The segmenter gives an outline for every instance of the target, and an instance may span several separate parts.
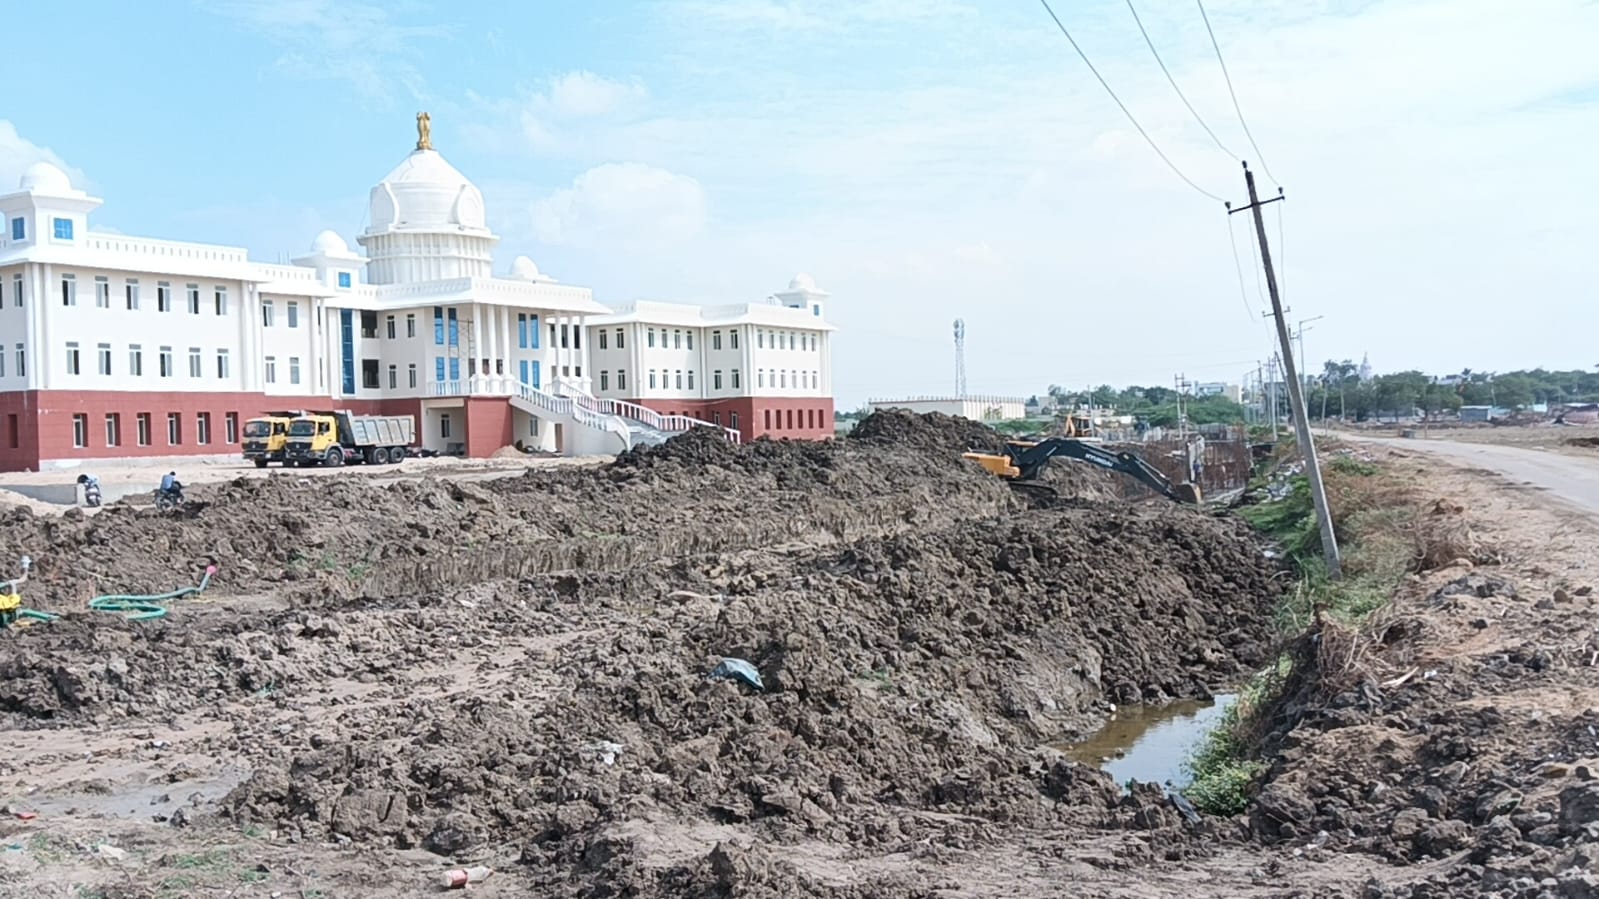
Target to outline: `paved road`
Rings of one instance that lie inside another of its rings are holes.
[[[1445,440],[1359,437],[1355,439],[1385,444],[1396,449],[1424,452],[1444,457],[1463,465],[1492,470],[1514,481],[1532,485],[1548,492],[1551,496],[1592,515],[1599,516],[1599,457],[1589,458],[1511,446],[1454,442]],[[1341,433],[1342,438],[1349,439],[1351,435]]]

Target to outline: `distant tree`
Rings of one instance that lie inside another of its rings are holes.
[[[1495,378],[1492,385],[1496,404],[1511,409],[1520,409],[1532,404],[1535,400],[1535,382],[1526,374],[1517,372],[1504,375]]]

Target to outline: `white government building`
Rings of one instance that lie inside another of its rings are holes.
[[[28,168],[16,191],[0,197],[0,471],[72,466],[89,459],[236,455],[241,421],[269,410],[328,409],[416,416],[423,447],[481,457],[512,443],[572,453],[612,453],[702,424],[720,425],[734,441],[764,436],[818,439],[834,433],[827,295],[805,274],[762,302],[712,306],[641,302],[612,307],[596,302],[589,289],[558,283],[520,255],[502,277],[491,271],[499,238],[488,229],[482,192],[432,148],[430,119],[419,114],[417,147],[370,191],[369,227],[355,239],[364,255],[331,230],[317,236],[306,254],[285,265],[253,261],[239,248],[92,232],[89,215],[103,202],[74,187],[61,169],[44,162]]]

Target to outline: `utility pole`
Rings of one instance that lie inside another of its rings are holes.
[[[1278,436],[1278,424],[1279,420],[1277,378],[1278,354],[1274,352],[1268,360],[1266,389],[1267,393],[1267,402],[1272,432],[1272,441],[1274,444]]]
[[[1298,365],[1301,376],[1301,382],[1304,389],[1308,391],[1310,378],[1305,360],[1305,354],[1303,337],[1306,330],[1306,325],[1324,318],[1324,316],[1319,315],[1308,319],[1299,320],[1295,333],[1295,337],[1298,342]]]
[[[1176,398],[1178,415],[1179,439],[1186,439],[1186,426],[1187,422],[1186,411],[1184,407],[1184,391],[1187,386],[1186,376],[1179,374],[1174,376],[1174,385],[1176,389]]]
[[[1299,447],[1304,463],[1317,518],[1328,577],[1333,580],[1341,578],[1341,557],[1334,530],[1300,382],[1297,377],[1291,344],[1269,251],[1264,221],[1253,175],[1245,163],[1244,173],[1250,201],[1248,208],[1253,214],[1278,337],[1281,348],[1292,413],[1294,417]],[[1279,187],[1279,195],[1269,202],[1281,201],[1284,197]],[[1230,214],[1236,211],[1228,204]]]

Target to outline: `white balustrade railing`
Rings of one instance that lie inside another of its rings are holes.
[[[697,427],[717,427],[729,441],[736,444],[741,442],[740,433],[735,429],[725,427],[688,416],[676,415],[664,415],[641,405],[620,400],[583,397],[580,401],[596,412],[623,417],[666,433],[682,433]]]
[[[461,396],[509,396],[518,394],[520,383],[516,377],[493,375],[489,376],[474,376],[443,381],[429,381],[428,389],[429,395],[442,397]]]
[[[663,415],[640,405],[619,400],[601,399],[586,395],[557,396],[514,378],[498,376],[476,376],[470,378],[428,382],[428,395],[439,397],[482,395],[505,395],[516,396],[533,406],[553,414],[567,416],[584,425],[628,436],[629,432],[625,420],[631,420],[664,433],[682,433],[697,427],[715,427],[732,443],[739,444],[742,438],[737,430],[681,415]]]

